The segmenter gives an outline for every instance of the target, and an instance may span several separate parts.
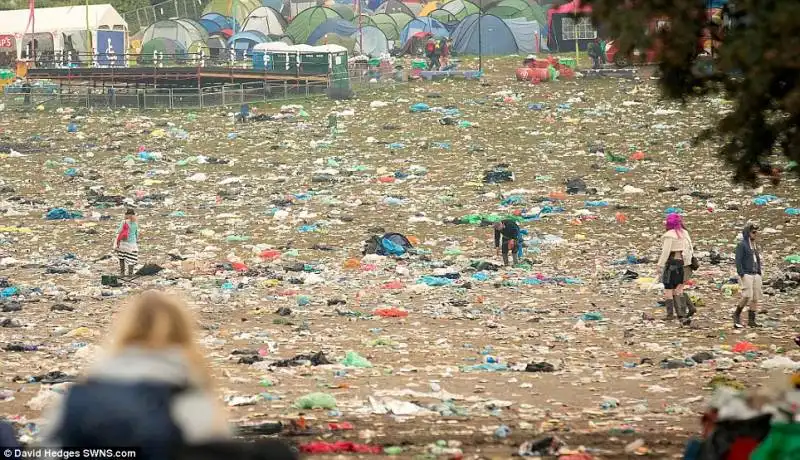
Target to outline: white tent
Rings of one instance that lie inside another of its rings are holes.
[[[261,7],[252,11],[245,20],[241,27],[241,31],[258,31],[265,35],[283,35],[286,23],[282,16],[275,10],[269,7]]]
[[[93,43],[97,43],[96,32],[100,30],[124,32],[127,37],[127,23],[117,11],[109,4],[88,5],[88,13],[85,5],[48,8],[35,8],[34,13],[34,30],[26,29],[29,22],[30,9],[24,9],[0,11],[0,35],[14,35],[19,59],[25,42],[29,42],[32,38],[43,39],[52,43],[53,51],[64,49],[64,35],[69,36],[73,42],[86,41],[86,33],[87,28],[93,33]]]

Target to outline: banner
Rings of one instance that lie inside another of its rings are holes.
[[[98,59],[98,65],[106,67],[120,67],[125,66],[124,54],[126,53],[125,44],[125,36],[123,31],[98,30],[96,34]]]

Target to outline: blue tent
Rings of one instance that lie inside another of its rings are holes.
[[[231,29],[232,27],[231,20],[223,15],[216,13],[209,13],[202,16],[198,21],[207,31],[210,34],[226,29]]]
[[[368,9],[374,11],[382,4],[387,0],[368,0],[366,5]]]
[[[339,18],[332,19],[328,19],[311,32],[306,42],[308,44],[313,45],[326,35],[332,33],[343,37],[347,37],[357,32],[357,27],[349,21]]]
[[[400,40],[401,44],[405,44],[409,39],[419,32],[426,32],[430,33],[435,37],[449,37],[450,35],[449,31],[443,24],[436,20],[428,17],[420,17],[412,20],[402,29],[400,36]]]
[[[479,14],[473,14],[464,18],[458,26],[451,37],[453,41],[453,51],[460,54],[479,55],[479,26],[483,38],[480,49],[481,53],[485,55],[508,55],[518,53],[519,49],[514,35],[509,25],[500,18],[493,15],[484,15],[478,20]]]
[[[240,51],[252,49],[256,44],[270,42],[270,39],[262,33],[257,31],[245,31],[232,35],[228,41],[228,46]]]

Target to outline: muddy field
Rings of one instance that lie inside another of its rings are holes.
[[[0,411],[35,439],[43,405],[55,398],[54,386],[31,382],[31,377],[55,371],[77,376],[97,352],[115,312],[136,292],[150,287],[180,291],[198,316],[202,341],[233,419],[238,424],[305,419],[313,434],[290,437],[296,443],[345,439],[381,446],[401,446],[400,456],[431,455],[504,458],[516,453],[521,443],[556,432],[572,450],[585,446],[594,458],[625,458],[624,447],[640,437],[646,442],[634,453],[669,459],[699,427],[698,416],[717,381],[753,388],[776,378],[766,362],[777,355],[799,357],[792,339],[800,331],[797,283],[769,284],[763,330],[732,330],[730,317],[737,293],[732,253],[742,226],[749,218],[761,223],[767,280],[787,280],[792,255],[800,253],[800,219],[786,210],[800,206],[799,182],[788,173],[778,186],[766,182],[757,190],[729,183],[730,171],[713,155],[715,144],[691,146],[690,139],[730,105],[717,98],[682,105],[660,101],[652,80],[584,79],[531,86],[515,82],[509,62],[491,62],[486,85],[470,82],[419,83],[362,90],[353,101],[301,100],[255,107],[256,114],[285,114],[263,121],[237,125],[226,111],[180,112],[0,112],[0,277],[7,278],[4,306],[18,301],[22,310],[1,313],[0,343],[28,345],[26,351],[0,351]],[[692,291],[700,312],[689,329],[661,321],[660,292],[651,285],[666,211],[681,210],[701,259]],[[106,257],[125,207],[114,202],[122,199],[137,208],[141,225],[140,261],[160,265],[166,270],[115,289],[100,285],[101,275],[116,272],[116,259]],[[529,231],[525,264],[512,269],[487,270],[476,262],[496,262],[490,226],[458,222],[471,215],[516,214],[532,217],[521,225]],[[413,237],[421,254],[394,258],[360,255],[364,239],[385,230]],[[275,367],[273,361],[321,351],[334,365]],[[336,408],[303,410],[295,402],[309,392],[333,395]],[[515,181],[486,185],[484,173],[506,163]],[[565,180],[581,177],[588,192],[566,195]],[[339,364],[352,351],[369,361],[371,368]],[[62,221],[44,218],[52,207],[80,213]],[[528,363],[552,364],[552,372],[525,372]],[[328,126],[328,114],[339,111],[335,134]],[[434,110],[412,114],[411,105],[424,103]],[[685,360],[708,351],[712,360]],[[451,449],[433,446],[437,440],[450,441]],[[454,124],[438,123],[448,115]]]

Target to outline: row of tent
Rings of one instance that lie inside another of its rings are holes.
[[[376,56],[395,50],[412,49],[412,41],[430,37],[451,37],[453,51],[462,54],[478,54],[479,46],[483,54],[526,54],[548,48],[547,39],[552,22],[553,9],[540,5],[534,0],[435,0],[424,4],[390,0],[375,2],[368,0],[360,9],[366,13],[357,14],[358,5],[329,2],[324,6],[313,5],[289,16],[300,2],[292,0],[211,0],[199,20],[174,19],[157,22],[135,36],[141,47],[141,54],[150,55],[155,51],[166,55],[204,52],[208,56],[226,56],[233,50],[240,54],[251,50],[258,44],[280,41],[291,45],[298,44],[318,45],[338,44],[357,54]]]

